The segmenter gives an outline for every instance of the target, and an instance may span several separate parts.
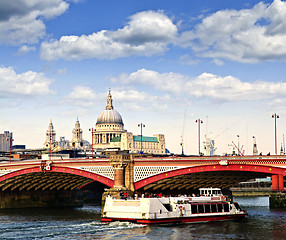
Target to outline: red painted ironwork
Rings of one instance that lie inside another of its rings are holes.
[[[101,175],[83,170],[66,167],[59,166],[53,165],[53,168],[48,172],[55,172],[73,174],[85,177],[104,184],[108,186],[108,187],[112,187],[114,185],[114,181],[113,180]],[[12,172],[1,176],[0,178],[0,182],[14,177],[16,176],[33,173],[41,172],[43,171],[42,166],[42,165],[34,167],[28,168],[27,168]]]
[[[156,175],[151,175],[148,177],[134,183],[135,190],[139,189],[149,184],[154,183],[163,179],[171,178],[177,176],[195,173],[223,171],[240,171],[243,175],[243,172],[264,173],[269,176],[273,176],[273,189],[279,191],[283,191],[283,176],[286,176],[286,156],[229,156],[219,157],[214,157],[159,157],[137,158],[133,158],[134,167],[139,166],[161,166],[159,167],[169,166],[180,167],[174,170],[163,172]],[[92,172],[79,169],[82,167],[103,166],[110,166],[109,160],[106,157],[101,159],[74,159],[54,160],[49,171],[47,172],[61,172],[70,174],[74,174],[86,177],[91,180],[100,182],[110,187],[114,186],[114,180]],[[0,176],[0,182],[16,176],[32,173],[46,171],[46,162],[36,161],[18,161],[20,162],[6,163],[0,163],[0,170],[5,171],[12,171],[8,173]],[[227,165],[221,164],[227,162]]]
[[[278,175],[272,175],[271,179],[272,177],[272,191],[278,191],[279,190],[278,179]]]
[[[278,191],[284,191],[284,184],[283,175],[279,174],[281,175],[278,175]]]

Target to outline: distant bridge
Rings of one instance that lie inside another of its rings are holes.
[[[151,192],[168,191],[186,192],[192,189],[196,189],[200,187],[215,187],[228,188],[240,182],[256,178],[272,177],[272,191],[284,191],[283,178],[286,174],[286,156],[246,156],[196,157],[131,157],[129,162],[119,163],[121,160],[114,160],[106,158],[84,159],[71,159],[47,161],[37,160],[28,160],[9,163],[0,163],[0,187],[2,192],[9,191],[66,190],[80,189],[85,186],[93,182],[98,182],[109,188],[125,185],[129,189],[133,191],[147,191]]]

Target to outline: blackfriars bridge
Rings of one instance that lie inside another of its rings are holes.
[[[25,193],[24,198],[37,192],[35,199],[39,199],[43,193],[54,192],[58,194],[62,192],[71,192],[81,189],[90,184],[95,182],[102,185],[110,191],[114,191],[118,193],[121,191],[128,191],[130,195],[135,192],[165,192],[188,193],[194,189],[201,187],[219,187],[223,189],[228,188],[240,182],[256,178],[272,177],[272,191],[280,192],[284,191],[284,186],[283,177],[286,176],[286,156],[281,155],[277,156],[237,156],[203,157],[153,157],[135,156],[127,154],[115,154],[105,158],[81,159],[47,160],[29,160],[5,163],[0,164],[1,207],[5,207],[4,200],[6,197],[15,201],[20,198],[21,193]]]

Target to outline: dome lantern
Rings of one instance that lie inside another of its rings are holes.
[[[106,110],[112,110],[113,109],[112,100],[113,102],[112,98],[110,90],[110,89],[109,87],[109,92],[107,100]]]

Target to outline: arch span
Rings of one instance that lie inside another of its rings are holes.
[[[139,181],[134,184],[136,190],[140,189],[153,191],[165,189],[183,189],[187,190],[191,188],[208,187],[220,187],[224,188],[229,187],[237,183],[248,180],[252,178],[257,178],[275,175],[281,175],[286,176],[286,169],[277,167],[267,166],[250,165],[236,164],[232,164],[225,166],[217,164],[215,165],[207,165],[192,167],[188,167],[154,175],[148,178],[143,179]]]
[[[113,180],[98,174],[74,168],[57,166],[53,166],[50,171],[44,170],[37,166],[38,167],[33,167],[15,171],[5,174],[0,177],[0,188],[4,191],[7,189],[14,190],[18,189],[19,190],[51,190],[55,189],[58,190],[65,189],[63,190],[71,189],[80,188],[94,181],[99,182],[109,187],[113,186],[114,182]]]

